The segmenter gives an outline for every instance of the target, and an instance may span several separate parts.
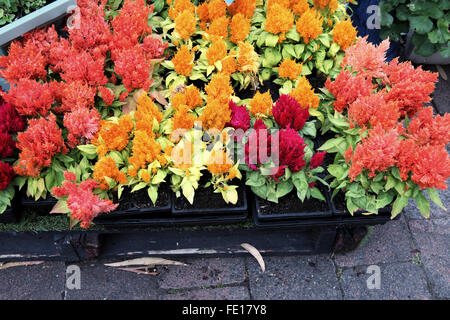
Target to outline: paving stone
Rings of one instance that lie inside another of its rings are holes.
[[[179,292],[165,295],[160,298],[163,300],[247,300],[250,298],[248,288],[241,286],[237,287],[227,287],[219,288],[199,289],[191,290],[183,292]]]
[[[450,113],[450,79],[445,80],[439,75],[435,90],[433,94],[433,100],[440,114]],[[442,66],[447,75],[448,79],[450,76],[450,65]]]
[[[47,262],[42,264],[16,267],[0,270],[0,300],[55,300],[62,299],[65,286],[65,276],[66,270],[64,262]]]
[[[403,262],[405,263],[379,264],[381,275],[380,289],[368,289],[367,281],[373,273],[367,274],[367,266],[360,266],[344,270],[340,278],[340,282],[344,293],[344,299],[355,300],[381,299],[385,300],[428,299],[433,299],[428,289],[425,274],[420,265],[409,262]]]
[[[257,262],[252,258],[247,258],[248,273],[249,277],[251,294],[253,299],[274,300],[333,299],[333,300],[342,298],[337,279],[334,265],[329,257],[322,255],[314,256],[269,257],[264,258],[266,267],[265,273],[262,272]]]
[[[449,208],[445,210],[436,205],[434,202],[430,201],[430,219],[449,217],[450,219],[450,188],[443,190],[438,189],[438,193],[441,200],[445,208]],[[417,219],[425,219],[421,214],[416,206],[416,202],[411,199],[408,204],[404,209],[404,213],[408,220]],[[425,198],[430,199],[428,194],[429,193],[425,192]]]
[[[104,266],[103,262],[96,261],[97,262],[87,263],[76,264],[80,267],[81,275],[81,289],[66,290],[66,294],[65,299],[70,300],[109,300],[132,299],[157,299],[159,294],[156,276],[150,275],[143,275],[117,269],[110,267]]]
[[[388,221],[387,224],[375,226],[373,231],[369,239],[363,246],[345,254],[337,254],[335,257],[336,264],[341,267],[347,267],[361,265],[368,265],[380,263],[384,263],[406,261],[410,260],[413,255],[412,250],[414,249],[412,239],[410,234],[404,217],[402,215],[398,220],[392,221]]]
[[[411,232],[416,242],[426,272],[432,285],[432,289],[436,296],[443,298],[450,298],[450,258],[448,253],[450,252],[450,218],[440,218],[442,219],[422,220],[411,220],[409,223]]]
[[[160,276],[158,278],[159,286],[164,289],[198,288],[203,287],[240,283],[244,282],[245,278],[245,271],[244,260],[241,258],[213,258],[211,259],[197,259],[187,260],[186,262],[189,266],[168,266],[158,267],[158,272],[160,272]]]

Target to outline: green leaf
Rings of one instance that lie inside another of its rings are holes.
[[[302,130],[300,131],[305,135],[306,135],[310,136],[314,138],[316,137],[317,132],[315,124],[315,122],[311,121],[307,121],[309,122],[306,122]]]
[[[408,197],[399,195],[394,202],[392,208],[391,215],[391,219],[394,219],[403,209],[403,208],[407,206],[408,202]]]
[[[383,192],[381,193],[380,193],[376,200],[376,209],[380,209],[385,207],[391,203],[393,199],[393,192]]]
[[[426,34],[432,30],[433,28],[433,23],[428,16],[418,16],[412,15],[408,17],[408,19],[410,23],[410,27],[420,34]]]
[[[77,148],[84,154],[91,155],[95,155],[97,154],[96,150],[96,146],[90,144],[88,145],[79,145]]]
[[[341,137],[337,138],[331,139],[325,142],[318,150],[321,151],[327,151],[333,153],[339,152],[340,151],[344,151],[344,153],[347,146],[347,143],[343,137]]]
[[[429,195],[431,200],[437,205],[443,209],[446,210],[446,209],[442,202],[436,189],[427,188],[427,191]]]
[[[134,192],[140,190],[147,186],[148,184],[144,182],[139,182],[141,183],[136,184],[131,191],[132,194]]]
[[[280,198],[286,195],[292,191],[294,187],[293,183],[290,181],[282,181],[277,185],[276,194],[277,198]]]
[[[251,189],[254,194],[263,199],[267,199],[267,187],[266,185],[262,185],[264,186],[256,187],[252,186]]]
[[[388,175],[387,177],[387,181],[385,187],[384,186],[385,191],[387,191],[394,187],[395,187],[396,183],[397,185],[397,180],[392,177],[393,176]]]
[[[430,42],[435,44],[438,43],[446,43],[449,39],[450,41],[449,22],[444,18],[437,20],[437,28],[432,31],[428,34],[428,38]]]
[[[156,186],[150,185],[147,191],[149,197],[154,205],[155,205],[157,200],[158,194],[158,187]]]
[[[300,40],[300,35],[297,31],[295,27],[295,26],[285,34],[286,38],[294,41],[295,42],[299,42]]]
[[[326,201],[324,196],[322,194],[320,190],[316,187],[315,187],[311,189],[311,195],[312,197],[317,199],[319,200]]]
[[[268,33],[265,39],[265,42],[266,46],[273,47],[275,47],[277,45],[279,37],[276,35],[269,33]]]
[[[416,202],[417,206],[417,207],[421,213],[425,218],[429,218],[430,214],[430,207],[429,200],[421,193],[423,192],[418,192],[415,198],[414,198]]]

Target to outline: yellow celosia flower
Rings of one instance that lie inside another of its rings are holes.
[[[308,80],[303,76],[298,81],[297,85],[295,89],[289,93],[290,96],[297,100],[297,101],[303,109],[307,108],[307,107],[316,109],[318,107],[320,99],[315,93]]]
[[[258,71],[259,66],[258,55],[255,51],[253,46],[250,44],[246,42],[239,42],[238,63],[238,70],[241,72],[252,72],[257,73]]]
[[[190,53],[188,47],[184,44],[176,53],[171,61],[173,62],[175,71],[179,74],[182,75],[186,76],[190,76],[193,66],[194,55]]]
[[[346,21],[341,21],[336,24],[334,28],[332,33],[333,35],[333,41],[337,43],[343,50],[347,49],[355,40],[357,35],[357,31],[356,30],[353,26],[350,20],[344,20]]]
[[[302,71],[302,65],[295,62],[294,60],[290,59],[285,59],[287,60],[283,60],[278,69],[279,76],[282,78],[287,78],[294,81],[299,77]]]
[[[247,37],[249,33],[250,29],[250,24],[251,26],[250,20],[240,13],[234,15],[231,21],[230,30],[230,40],[235,43],[237,44],[241,41],[244,41]]]
[[[304,14],[300,16],[296,23],[296,29],[307,45],[310,40],[318,38],[318,37],[323,31],[322,25],[323,21],[323,17],[314,9],[308,9]]]
[[[175,32],[178,33],[181,39],[185,40],[189,39],[191,35],[195,32],[196,28],[196,20],[194,15],[191,11],[187,10],[185,10],[175,18]]]
[[[271,116],[272,114],[272,110],[273,102],[269,91],[266,92],[262,94],[258,91],[255,95],[250,101],[249,104],[250,108],[250,112],[255,116],[259,117],[260,116]]]

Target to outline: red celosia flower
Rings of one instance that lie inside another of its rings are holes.
[[[387,101],[398,101],[402,115],[407,114],[409,118],[413,117],[423,105],[431,100],[430,94],[432,93],[435,87],[435,82],[437,81],[438,73],[434,73],[422,70],[420,66],[415,69],[410,62],[398,63],[398,57],[385,65],[384,70],[388,77],[391,87],[386,96]]]
[[[64,82],[59,82],[53,81],[49,83],[49,86],[53,96],[57,102],[61,104],[53,109],[55,113],[61,113],[68,112],[75,109],[79,107],[84,107],[88,108],[94,106],[94,99],[96,92],[96,88],[90,86],[83,82],[78,80],[79,81],[73,81],[68,83]]]
[[[70,215],[72,219],[81,221],[80,226],[83,228],[88,228],[96,216],[104,212],[109,212],[115,209],[119,204],[113,204],[111,200],[102,199],[93,193],[93,189],[98,188],[98,183],[91,178],[81,182],[78,186],[74,179],[74,175],[65,175],[66,179],[63,183],[62,187],[57,187],[53,188],[52,193],[57,197],[67,197],[67,205],[70,210]]]
[[[272,175],[270,176],[276,181],[280,181],[279,178],[285,174],[285,168],[287,168],[287,165],[283,165],[278,167],[273,168],[273,171],[276,172]]]
[[[237,106],[234,102],[230,100],[229,105],[230,110],[231,108],[231,119],[230,124],[233,128],[238,129],[247,130],[250,126],[250,117],[249,112],[246,107],[247,106]]]
[[[37,29],[31,31],[23,35],[22,43],[24,47],[32,46],[38,49],[39,53],[44,57],[46,64],[54,65],[56,60],[54,60],[50,53],[52,49],[60,41],[54,25],[45,28]]]
[[[33,80],[22,79],[18,81],[16,86],[12,86],[7,94],[5,93],[2,94],[5,100],[15,106],[16,109],[19,114],[25,116],[31,116],[46,115],[51,107],[51,106],[54,101],[48,84],[42,84]]]
[[[7,103],[2,103],[0,100],[0,128],[0,132],[5,132],[14,133],[22,131],[25,129],[25,123],[23,119],[19,115],[16,110],[11,104]],[[2,99],[0,95],[0,99]]]
[[[446,181],[450,176],[450,160],[446,149],[441,146],[437,146],[427,145],[429,146],[418,147],[416,155],[417,155],[412,172],[412,181],[417,184],[418,184],[421,189],[432,188],[447,189]]]
[[[302,109],[300,105],[295,98],[283,93],[273,107],[272,112],[276,122],[282,128],[287,128],[289,127],[299,131],[302,129],[309,117],[309,108]]]
[[[14,152],[16,144],[15,143],[11,135],[6,132],[4,132],[0,131],[0,158],[7,158],[11,156]]]
[[[165,50],[168,46],[168,42],[163,42],[161,38],[158,36],[148,36],[142,41],[144,42],[140,45],[146,53],[148,59],[154,59],[161,58],[163,55]]]
[[[401,133],[399,128],[390,129],[389,131],[385,131],[382,126],[378,126],[371,130],[370,130],[368,138],[363,138],[362,142],[358,144],[350,160],[351,164],[349,171],[349,176],[352,182],[364,169],[370,171],[369,177],[373,177],[376,175],[376,171],[382,172],[396,164],[396,159],[398,156],[400,145],[399,136]]]
[[[100,54],[94,55],[86,51],[78,52],[72,49],[61,63],[62,79],[68,82],[79,80],[93,86],[104,85],[108,82],[108,78],[104,75],[105,60],[105,56]]]
[[[341,71],[332,83],[328,77],[325,86],[325,88],[332,93],[336,100],[334,103],[335,110],[342,112],[350,104],[355,101],[358,97],[363,96],[369,96],[373,87],[371,79],[366,79],[363,75],[359,74],[355,76],[350,73],[347,69],[341,69]]]
[[[99,112],[94,108],[90,109],[85,107],[79,107],[69,113],[65,114],[64,119],[64,126],[69,130],[68,139],[68,145],[72,148],[79,144],[87,144],[90,140],[94,138],[98,130],[100,118]]]
[[[401,179],[404,181],[408,180],[409,172],[413,169],[417,156],[417,146],[413,140],[409,139],[403,139],[405,140],[400,140],[399,151],[396,159],[397,163],[396,165],[399,169]]]
[[[431,144],[432,145],[446,145],[450,140],[450,114],[446,113],[443,117],[438,115],[433,118],[433,108],[431,107],[422,108],[418,113],[416,118],[412,119],[407,129],[407,136],[414,140],[416,144],[421,145]]]
[[[310,169],[314,169],[322,165],[324,158],[326,154],[326,151],[321,151],[323,152],[319,152],[313,155],[310,161],[310,165],[309,163]]]
[[[398,122],[400,115],[398,104],[392,101],[387,102],[384,97],[385,95],[385,91],[379,91],[378,93],[367,96],[362,96],[360,97],[348,106],[348,112],[349,118],[355,122],[360,127],[364,128],[370,124],[373,127],[380,124],[386,130],[395,126]]]
[[[106,105],[106,106],[110,106],[113,102],[115,98],[115,94],[114,93],[111,89],[105,87],[99,86],[98,89],[99,93]]]
[[[17,138],[18,142],[17,147],[20,151],[18,164],[14,168],[17,173],[21,175],[26,175],[34,177],[38,177],[42,167],[50,166],[53,155],[67,152],[62,135],[62,131],[58,128],[54,114],[47,117],[49,118],[32,119],[29,121],[29,125],[26,131],[19,133]]]
[[[279,136],[279,159],[281,165],[287,165],[292,172],[296,172],[301,170],[305,166],[306,162],[303,158],[305,145],[303,138],[294,129],[288,128],[279,131],[277,135]]]
[[[115,71],[118,75],[122,77],[122,80],[128,91],[135,89],[141,88],[148,92],[150,86],[152,82],[150,75],[150,62],[146,59],[145,54],[139,46],[134,47],[121,52],[119,57],[115,61]]]
[[[0,191],[4,190],[8,187],[15,175],[15,173],[12,166],[9,164],[2,161],[0,161]]]

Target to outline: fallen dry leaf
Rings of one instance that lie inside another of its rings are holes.
[[[26,261],[24,262],[16,262],[4,263],[0,263],[0,270],[7,269],[13,267],[21,266],[36,265],[44,263],[44,261]]]
[[[245,249],[256,259],[260,266],[262,270],[262,272],[265,272],[265,263],[260,253],[256,248],[251,245],[247,243],[242,243],[241,246]]]
[[[154,267],[155,266],[143,266],[145,267],[127,268],[116,268],[119,270],[131,272],[138,273],[136,274],[154,275],[154,276],[158,275],[158,273],[153,271],[148,271],[147,269]]]
[[[180,265],[185,266],[187,265],[181,262],[169,260],[163,258],[151,257],[146,257],[144,258],[139,258],[135,259],[127,260],[120,262],[105,264],[105,266],[116,267],[122,267],[131,266],[142,265],[146,266],[155,265]]]

